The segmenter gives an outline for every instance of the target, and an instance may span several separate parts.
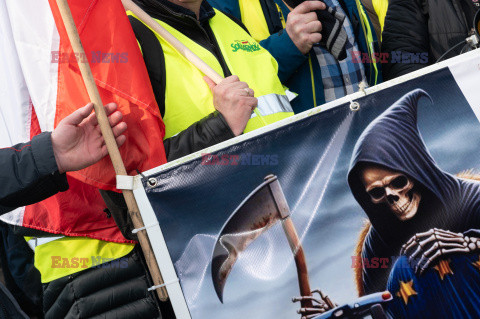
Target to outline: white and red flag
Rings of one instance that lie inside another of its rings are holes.
[[[103,102],[117,102],[128,126],[126,143],[120,149],[128,173],[134,176],[136,170],[144,171],[167,162],[163,145],[164,126],[138,45],[120,0],[68,0],[69,4],[85,50],[85,56],[74,56],[55,1],[6,0],[0,3],[0,68],[4,71],[0,73],[0,147],[25,141],[42,131],[50,131],[66,116],[90,101],[78,67],[77,59],[88,60]],[[111,160],[107,157],[98,163],[84,170],[67,174],[70,189],[40,203],[17,210],[1,217],[7,223],[69,236],[82,236],[116,242],[127,242],[116,226],[113,218],[108,218],[102,210],[106,207],[97,189],[115,190],[115,174]]]

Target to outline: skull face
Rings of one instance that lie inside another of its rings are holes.
[[[361,178],[365,187],[366,192],[370,195],[371,201],[375,204],[386,204],[399,220],[404,221],[411,219],[417,212],[421,198],[421,194],[414,189],[415,183],[412,179],[405,174],[377,166],[368,166],[363,169],[361,173]]]

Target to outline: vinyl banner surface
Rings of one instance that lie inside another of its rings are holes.
[[[140,206],[152,208],[160,226],[151,242],[165,242],[169,253],[157,256],[168,287],[179,286],[184,296],[170,295],[178,316],[197,319],[242,318],[254,319],[277,318],[382,318],[382,312],[393,318],[480,318],[480,158],[479,87],[480,61],[478,53],[445,66],[427,69],[423,74],[375,88],[344,103],[298,116],[269,130],[249,135],[170,167],[147,172],[143,182],[145,198],[149,203]],[[168,264],[173,265],[174,276],[168,273]]]

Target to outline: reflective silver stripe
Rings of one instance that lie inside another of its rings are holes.
[[[63,238],[65,236],[62,236],[58,237],[49,237],[37,238],[33,238],[28,241],[28,245],[33,249],[31,250],[35,250],[36,247],[53,241],[59,239]]]
[[[258,110],[262,116],[266,116],[277,113],[284,112],[293,112],[293,110],[286,95],[273,94],[269,94],[259,97],[258,98]],[[252,112],[251,118],[256,117],[256,114]]]

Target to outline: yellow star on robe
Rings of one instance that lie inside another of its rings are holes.
[[[417,293],[413,288],[413,280],[410,281],[406,283],[402,281],[400,281],[400,290],[395,295],[401,298],[402,298],[405,304],[406,305],[407,305],[409,297],[415,295],[417,295]]]
[[[454,274],[450,266],[451,259],[448,260],[441,260],[438,264],[438,265],[433,268],[436,270],[437,270],[442,281],[446,275],[449,274]]]
[[[479,261],[474,262],[472,263],[476,268],[480,270],[480,258],[479,256]]]

